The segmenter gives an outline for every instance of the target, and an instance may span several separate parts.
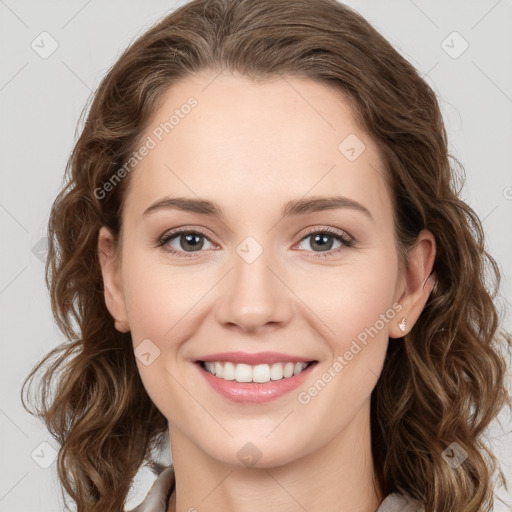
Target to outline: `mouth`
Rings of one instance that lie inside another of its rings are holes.
[[[263,363],[252,365],[230,361],[211,361],[197,360],[195,365],[201,376],[210,388],[220,396],[239,405],[264,404],[285,396],[290,396],[291,392],[295,390],[309,379],[319,361],[287,361],[271,363]]]
[[[243,363],[235,363],[231,361],[207,361],[199,360],[194,362],[205,372],[219,379],[236,383],[246,383],[265,384],[274,381],[283,381],[292,380],[296,377],[317,364],[318,360],[304,361],[287,361],[252,365]]]

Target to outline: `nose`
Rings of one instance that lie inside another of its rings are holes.
[[[256,332],[284,325],[290,321],[293,308],[293,294],[286,285],[286,276],[277,258],[273,257],[270,249],[264,249],[254,260],[242,251],[235,252],[231,261],[233,266],[219,287],[216,304],[216,319],[223,325],[230,328],[236,328],[245,332]],[[249,252],[254,251],[255,247],[250,247]]]

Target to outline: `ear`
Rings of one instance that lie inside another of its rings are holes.
[[[115,241],[112,233],[106,226],[100,228],[98,239],[98,255],[103,279],[105,300],[106,306],[113,317],[115,321],[115,328],[120,332],[130,332],[122,286],[120,267],[116,252]]]
[[[389,338],[401,338],[409,332],[419,317],[425,306],[436,281],[435,276],[432,272],[433,265],[435,260],[436,248],[435,238],[431,232],[427,230],[423,230],[419,233],[415,246],[409,251],[406,265],[404,279],[404,289],[398,301],[402,306],[403,309],[399,312],[394,321],[390,324],[389,333]],[[399,325],[405,326],[404,330],[400,329]],[[405,318],[405,322],[401,321]]]

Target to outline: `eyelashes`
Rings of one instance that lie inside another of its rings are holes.
[[[209,243],[213,244],[206,233],[200,230],[195,230],[182,228],[180,229],[174,230],[162,236],[158,241],[157,246],[162,247],[166,252],[177,255],[179,257],[190,257],[193,255],[194,252],[204,252],[202,251],[193,251],[190,253],[185,252],[187,251],[178,251],[167,244],[172,240],[178,238],[184,235],[193,235],[194,239],[200,238],[204,238],[209,241]],[[191,243],[190,239],[187,243]],[[182,254],[185,253],[185,256]],[[189,256],[187,254],[192,255]]]
[[[155,244],[156,247],[161,247],[165,252],[173,255],[179,258],[185,258],[194,257],[195,253],[203,253],[204,243],[201,243],[201,239],[206,239],[209,244],[215,246],[208,235],[200,229],[180,228],[171,231],[158,238]],[[334,255],[334,256],[345,250],[354,246],[354,240],[344,232],[327,227],[323,228],[314,228],[305,233],[296,245],[301,243],[309,239],[314,239],[308,244],[311,246],[320,244],[320,247],[330,245],[326,240],[333,239],[340,243],[340,247],[335,249],[312,251],[307,250],[304,252],[312,252],[313,258],[327,258]],[[176,240],[178,240],[178,244],[183,250],[184,244],[192,244],[192,248],[199,247],[199,249],[190,251],[180,250],[170,246],[169,242]]]

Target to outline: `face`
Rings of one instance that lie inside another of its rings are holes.
[[[257,84],[243,77],[205,73],[192,76],[170,88],[141,139],[150,149],[132,173],[122,217],[122,236],[116,261],[108,249],[109,233],[104,227],[100,233],[100,249],[107,304],[113,316],[130,330],[140,375],[150,397],[169,422],[170,433],[212,459],[239,466],[252,449],[253,465],[267,467],[288,463],[328,445],[368,409],[370,396],[382,368],[389,337],[403,336],[397,325],[404,315],[412,322],[423,306],[420,284],[428,275],[433,257],[431,242],[419,244],[418,272],[402,273],[395,242],[391,197],[385,183],[383,165],[375,144],[357,126],[350,108],[339,92],[307,78],[277,79]],[[300,373],[289,377],[297,362],[311,363]],[[200,361],[209,361],[212,371],[225,372],[225,378],[209,373]],[[188,210],[185,203],[166,199],[188,198]]]

